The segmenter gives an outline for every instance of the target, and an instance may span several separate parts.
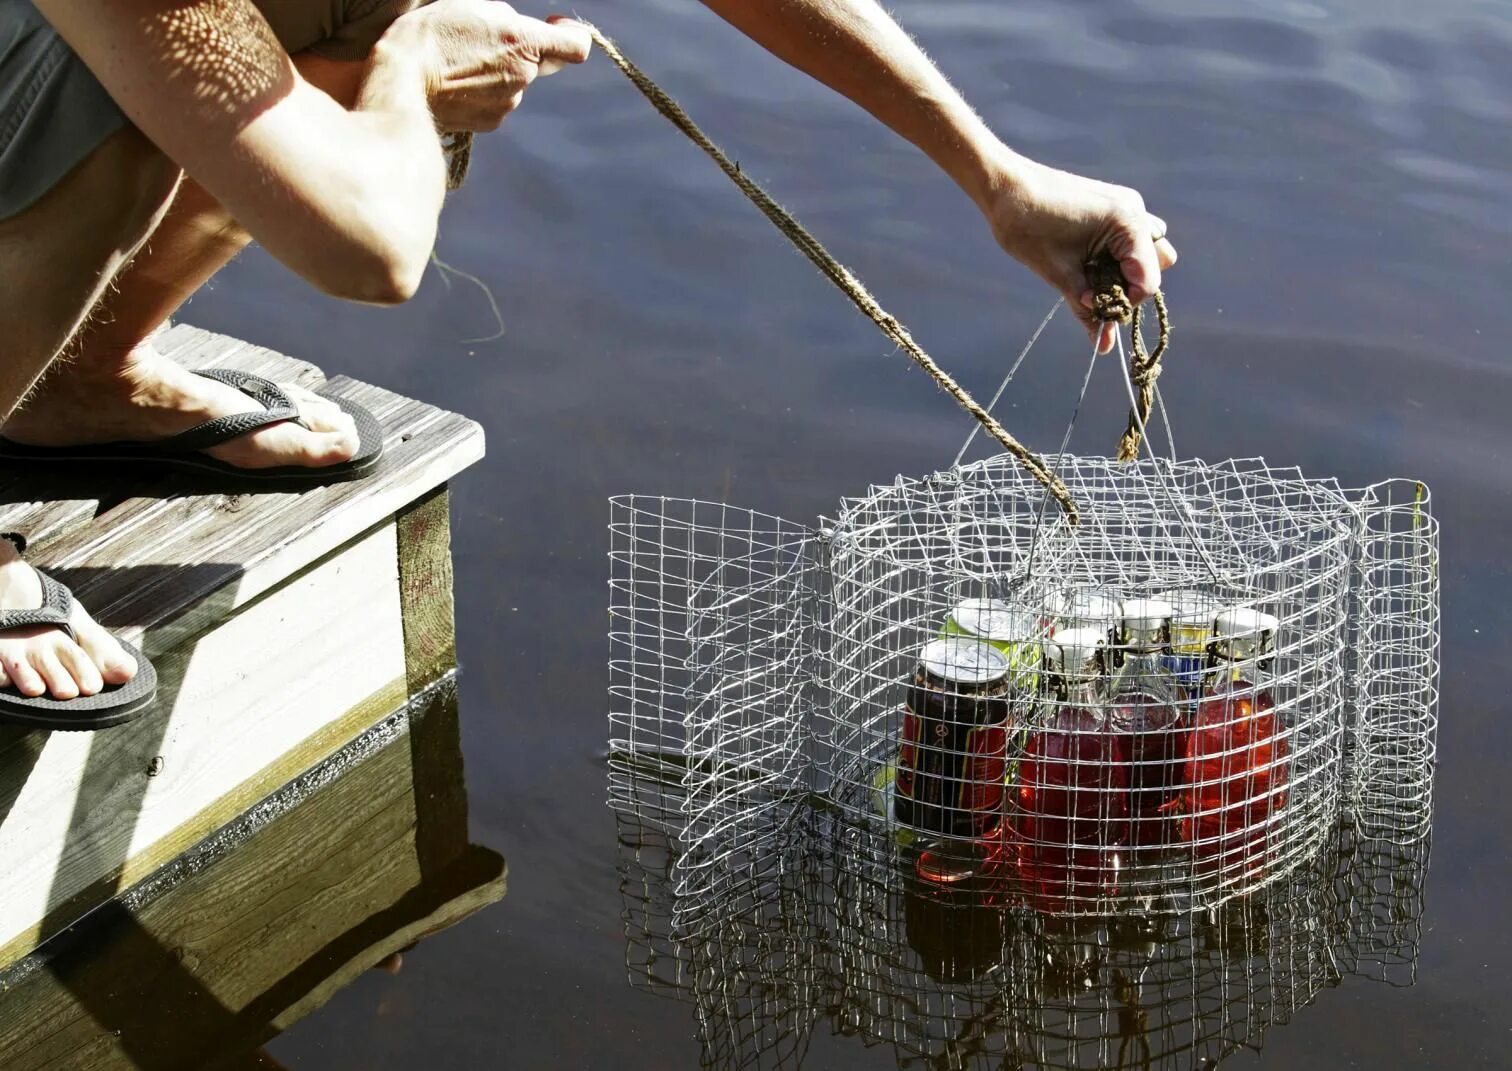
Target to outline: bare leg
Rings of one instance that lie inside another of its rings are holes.
[[[3,427],[6,438],[42,447],[118,441],[147,441],[171,436],[210,418],[258,408],[257,403],[228,386],[195,377],[155,352],[151,336],[196,290],[249,242],[249,236],[204,189],[185,177],[145,248],[120,272],[78,338],[67,366],[55,368]],[[359,444],[353,422],[339,408],[311,393],[286,385],[308,427],[280,423],[205,451],[226,463],[248,468],[291,465],[323,466],[350,459]],[[340,100],[350,103],[361,76],[363,66],[304,55],[295,58],[305,76]]]
[[[20,215],[0,223],[0,337],[5,343],[0,365],[0,414],[9,414],[60,351],[67,347],[116,274],[129,262],[163,216],[178,180],[178,170],[132,127],[114,134],[39,202]],[[122,683],[135,674],[135,664],[111,637],[76,604],[73,621],[79,642],[52,628],[12,629],[0,635],[0,686],[13,685],[26,695],[50,693],[59,699],[98,692],[105,683]],[[7,541],[0,543],[0,608],[25,608],[41,605],[40,582]]]

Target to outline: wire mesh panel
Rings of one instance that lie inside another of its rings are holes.
[[[1358,603],[1357,676],[1354,765],[1355,816],[1364,835],[1408,840],[1425,834],[1431,815],[1429,804],[1435,761],[1438,690],[1438,523],[1429,511],[1430,499],[1425,485],[1398,479],[1362,491],[1361,536],[1356,562]]]
[[[1255,460],[1121,463],[1066,455],[1046,459],[1081,505],[1081,524],[1066,524],[1034,481],[1007,455],[870,489],[814,529],[719,504],[637,497],[613,500],[612,802],[642,814],[630,774],[651,771],[680,790],[665,831],[680,837],[679,892],[736,890],[780,863],[771,847],[806,806],[834,815],[833,835],[862,847],[889,896],[920,880],[933,889],[989,888],[996,908],[1028,907],[1043,915],[1183,915],[1257,892],[1312,860],[1347,805],[1363,836],[1408,841],[1426,831],[1437,699],[1437,532],[1422,485],[1400,481],[1354,492]]]
[[[894,881],[887,831],[854,827],[832,809],[811,804],[767,844],[774,863],[749,897],[696,894],[685,910],[647,909],[646,903],[676,899],[665,879],[645,881],[640,833],[660,852],[663,838],[652,814],[622,818],[621,863],[624,890],[633,981],[646,986],[645,962],[660,961],[655,989],[679,995],[694,1006],[704,1069],[725,1071],[828,1066],[814,1051],[846,1040],[891,1049],[898,1066],[960,1070],[1002,1068],[1205,1068],[1240,1048],[1259,1049],[1269,1028],[1285,1022],[1347,975],[1410,983],[1417,956],[1428,841],[1364,840],[1347,820],[1326,831],[1322,848],[1283,879],[1247,897],[1183,915],[1056,915],[1001,904],[990,884],[944,888],[916,879]],[[659,920],[654,933],[638,928],[645,919]]]
[[[809,731],[813,562],[809,531],[779,519],[726,506],[661,498],[625,497],[611,501],[611,690],[610,797],[617,809],[654,817],[684,845],[677,870],[684,891],[738,887],[765,859],[760,846],[780,831],[809,786],[813,767],[803,744]],[[675,799],[659,795],[675,785]]]

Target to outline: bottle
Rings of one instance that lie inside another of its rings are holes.
[[[1096,629],[1066,629],[1046,645],[1046,668],[1053,696],[1042,723],[1031,728],[1019,767],[1010,824],[1021,891],[1031,906],[1057,911],[1113,895],[1117,888],[1128,821],[1129,767],[1122,737],[1109,731],[1102,694],[1105,633]]]
[[[1111,589],[1083,586],[1066,588],[1054,594],[1041,621],[1048,635],[1054,637],[1057,632],[1070,629],[1090,628],[1099,629],[1105,636],[1117,621],[1119,609],[1119,597]]]
[[[985,642],[1002,652],[1010,661],[1013,690],[1021,697],[1032,696],[1038,692],[1041,649],[1039,641],[1040,627],[1032,614],[1014,609],[1000,599],[972,598],[957,604],[948,616],[940,633],[942,639],[963,636]]]
[[[933,839],[922,842],[915,866],[921,878],[943,884],[960,882],[976,873],[979,841],[999,829],[1006,792],[1008,739],[1011,730],[1010,661],[1001,651],[986,642],[958,635],[924,644],[915,671],[905,685],[903,733],[892,797],[894,822]]]
[[[1180,829],[1182,840],[1191,845],[1199,868],[1244,876],[1262,865],[1272,817],[1288,803],[1289,743],[1277,719],[1267,677],[1279,620],[1274,616],[1246,607],[1223,611],[1215,621],[1215,637],[1210,646],[1212,665],[1186,753],[1186,787]]]
[[[1163,660],[1169,653],[1171,604],[1157,599],[1128,599],[1122,604],[1114,654],[1119,663],[1109,686],[1109,729],[1123,736],[1129,771],[1129,849],[1162,849],[1176,842],[1170,806],[1184,773],[1185,737],[1180,713],[1181,691],[1177,679]]]
[[[1198,590],[1180,590],[1161,593],[1155,598],[1172,604],[1171,636],[1171,653],[1165,656],[1166,663],[1175,675],[1188,699],[1200,698],[1204,674],[1208,664],[1208,648],[1213,635],[1215,617],[1222,606],[1217,596]]]

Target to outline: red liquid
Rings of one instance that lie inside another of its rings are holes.
[[[1129,768],[1123,749],[1124,738],[1103,729],[1100,717],[1091,710],[1063,707],[1049,726],[1033,731],[1019,768],[1015,811],[1010,822],[1021,889],[1033,905],[1053,909],[1069,899],[1097,898],[1115,893],[1121,864],[1120,848],[1127,827]]]
[[[1109,720],[1111,729],[1124,738],[1129,768],[1130,799],[1129,806],[1129,843],[1136,846],[1159,848],[1175,842],[1168,804],[1182,780],[1186,735],[1179,731],[1180,715],[1168,702],[1144,693],[1126,693],[1118,696]]]
[[[1197,723],[1187,746],[1185,808],[1180,824],[1181,839],[1192,844],[1198,861],[1208,868],[1250,870],[1263,860],[1270,817],[1286,806],[1289,744],[1279,731],[1270,693],[1245,679],[1219,683],[1200,705]]]

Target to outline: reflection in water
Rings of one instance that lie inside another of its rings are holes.
[[[831,811],[809,808],[770,828],[761,848],[729,870],[731,881],[715,893],[689,893],[676,836],[677,788],[643,770],[630,774],[638,809],[620,816],[620,869],[632,985],[693,1002],[705,1069],[799,1068],[823,1033],[891,1047],[900,1067],[963,1071],[974,1068],[1178,1068],[1211,1066],[1237,1049],[1259,1049],[1266,1031],[1351,974],[1409,986],[1414,979],[1429,841],[1366,840],[1347,824],[1335,827],[1328,847],[1280,882],[1212,911],[1173,917],[1058,917],[992,907],[971,891],[928,889],[898,879],[895,854],[874,842],[883,832],[842,826]]]
[[[448,682],[424,694],[194,849],[0,975],[0,1064],[8,1071],[55,1069],[166,1071],[279,1066],[257,1049],[375,965],[395,973],[407,947],[500,899],[504,892],[504,861],[497,853],[470,842],[460,755],[455,688]]]

